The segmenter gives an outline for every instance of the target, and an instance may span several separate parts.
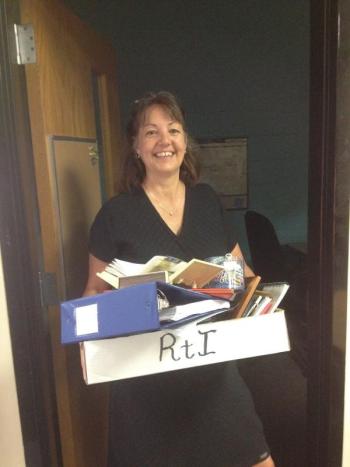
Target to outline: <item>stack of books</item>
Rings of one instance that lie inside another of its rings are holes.
[[[261,276],[255,276],[246,280],[246,286],[244,290],[239,292],[225,288],[210,288],[206,286],[223,271],[223,266],[194,258],[190,261],[186,262],[170,256],[154,256],[145,264],[138,264],[116,259],[106,266],[105,270],[96,274],[114,288],[119,289],[134,285],[156,281],[161,281],[191,289],[200,293],[209,295],[215,299],[221,299],[231,302],[231,306],[225,306],[230,309],[225,314],[224,318],[240,318],[272,313],[277,310],[290,285],[284,282],[267,284],[261,284]],[[203,305],[203,312],[208,312],[207,307]],[[169,311],[168,316],[172,315]]]
[[[237,310],[236,318],[240,318],[256,316],[265,314],[274,313],[278,308],[289,288],[289,284],[285,282],[265,283],[260,283],[261,277],[257,276],[251,280],[247,287],[245,296],[238,311]]]

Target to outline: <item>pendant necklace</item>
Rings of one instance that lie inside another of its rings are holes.
[[[165,207],[161,205],[162,204],[157,201],[156,201],[159,207],[160,208],[164,211],[170,216],[172,216],[176,213],[177,209],[176,207],[171,210],[166,209]]]
[[[158,207],[168,214],[171,217],[175,215],[177,211],[177,200],[178,202],[177,198],[175,202],[176,203],[174,207],[171,209],[164,207],[154,195],[150,192],[146,190],[146,192],[149,196],[150,198],[154,200]],[[175,197],[176,197],[178,190],[178,186],[176,190]]]

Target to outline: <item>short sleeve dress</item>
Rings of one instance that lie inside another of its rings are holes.
[[[235,362],[228,362],[124,380],[112,383],[110,406],[109,446],[108,450],[109,467],[247,467],[263,460],[269,456],[269,450],[264,437],[262,427],[249,392],[237,369]],[[98,213],[91,228],[89,250],[96,257],[108,263],[114,258],[143,263],[155,255],[170,255],[185,260],[223,255],[233,248],[229,243],[220,202],[214,191],[207,184],[198,184],[193,187],[186,187],[186,194],[183,224],[180,234],[175,235],[158,214],[142,189],[118,195],[107,202]]]

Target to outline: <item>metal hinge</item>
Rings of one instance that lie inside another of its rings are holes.
[[[16,41],[16,47],[17,63],[23,65],[25,64],[36,63],[36,53],[34,37],[34,32],[32,24],[20,25],[14,24],[15,37]]]
[[[39,271],[39,282],[40,288],[41,302],[42,306],[47,306],[58,305],[60,301],[59,302],[57,287],[56,274],[52,273],[44,272]]]

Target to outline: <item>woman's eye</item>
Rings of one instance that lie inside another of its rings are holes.
[[[156,134],[156,130],[147,130],[145,134],[147,136],[152,136]]]
[[[180,133],[180,130],[175,128],[173,128],[169,130],[170,134],[175,135]]]

